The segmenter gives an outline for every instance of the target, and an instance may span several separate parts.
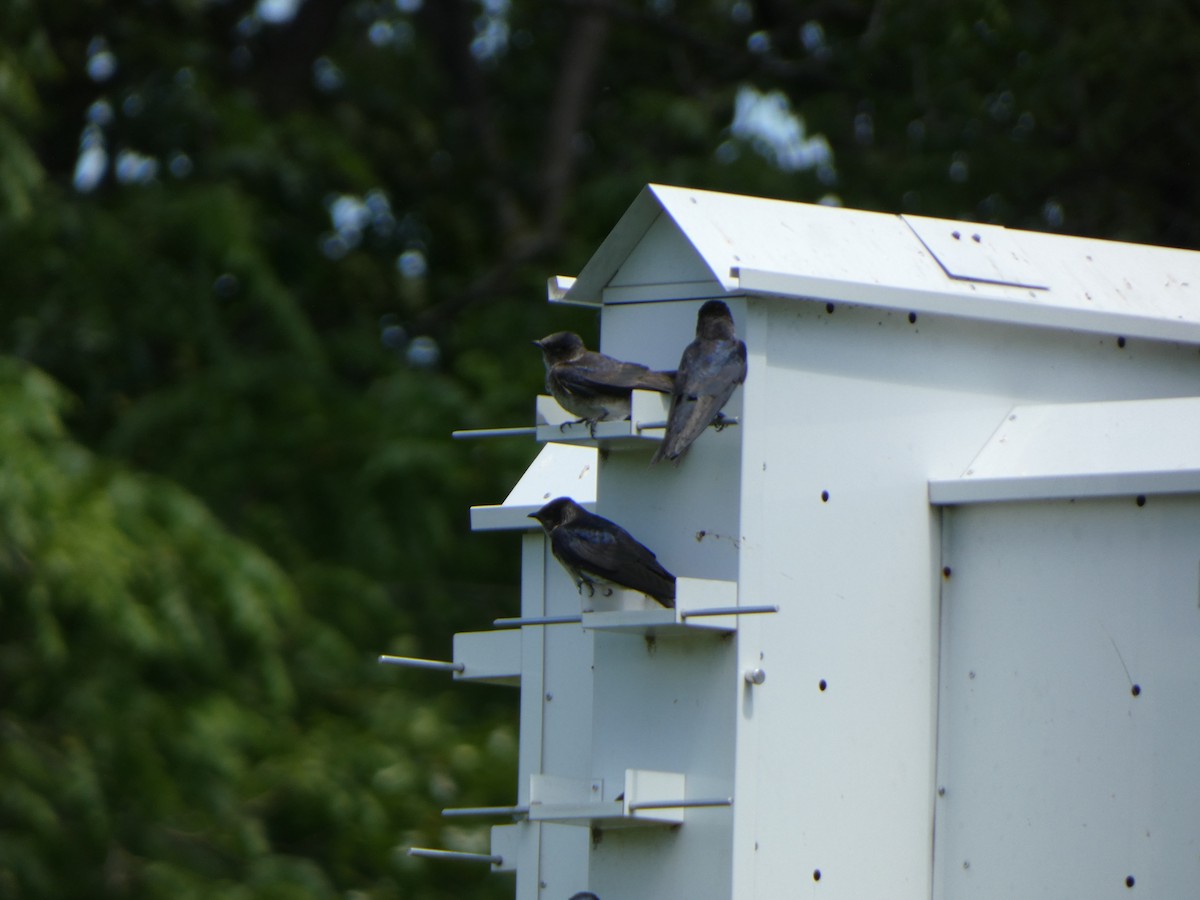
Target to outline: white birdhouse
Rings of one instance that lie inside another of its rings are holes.
[[[749,374],[724,411],[737,425],[703,433],[679,466],[649,464],[668,412],[664,395],[635,391],[630,420],[598,423],[593,434],[547,397],[536,404],[541,454],[503,504],[472,509],[473,528],[522,530],[522,606],[492,631],[457,637],[455,675],[521,686],[519,775],[511,808],[491,811],[510,820],[493,828],[492,866],[516,872],[517,900],[563,900],[587,890],[604,900],[769,900],[812,895],[851,900],[1194,896],[1200,883],[1200,257],[1199,253],[650,185],[636,200],[576,279],[551,279],[550,301],[598,307],[603,352],[656,369],[675,369],[705,299],[724,299],[749,350]],[[675,610],[633,591],[578,591],[529,513],[564,494],[626,528],[678,578]]]

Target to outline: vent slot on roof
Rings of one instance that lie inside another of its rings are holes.
[[[954,279],[1045,290],[1050,288],[1044,272],[1039,272],[1023,251],[1015,234],[1002,227],[903,215],[901,217],[950,278]]]

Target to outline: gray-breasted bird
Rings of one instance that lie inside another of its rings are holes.
[[[569,497],[560,497],[546,504],[530,517],[538,520],[548,535],[553,554],[570,574],[579,589],[585,582],[591,587],[598,581],[609,582],[647,594],[665,607],[673,608],[675,604],[675,577],[658,562],[655,554],[610,520],[589,512]]]
[[[733,320],[727,304],[718,300],[709,300],[698,311],[695,339],[685,348],[675,379],[665,436],[652,459],[653,464],[665,458],[677,464],[698,436],[721,415],[721,410],[737,386],[745,380],[747,369],[747,353],[745,344],[736,337]]]
[[[643,365],[620,361],[598,352],[588,350],[579,336],[572,332],[557,332],[533,343],[541,349],[546,370],[546,388],[562,407],[577,416],[593,430],[597,422],[623,419],[630,416],[631,390],[635,388],[670,393],[674,384],[673,372],[654,371]]]

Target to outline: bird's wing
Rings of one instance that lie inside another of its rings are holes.
[[[736,388],[745,378],[747,366],[745,344],[739,340],[714,342],[697,340],[685,349],[676,378],[666,434],[655,459],[680,457],[717,416]]]
[[[630,387],[645,390],[650,390],[669,394],[674,390],[675,376],[675,371],[663,371],[645,370]]]
[[[634,387],[667,392],[671,390],[673,383],[669,373],[655,372],[640,364],[619,361],[590,351],[571,361],[554,367],[555,375],[564,389],[571,393],[596,394],[610,393],[625,394]]]
[[[687,393],[695,395],[704,395],[722,398],[720,406],[724,405],[737,385],[745,380],[747,365],[745,344],[739,340],[714,342],[716,346],[711,346],[696,354],[687,369],[686,378],[680,379],[685,382]]]
[[[637,541],[622,528],[597,516],[588,515],[577,519],[568,526],[555,529],[552,538],[552,546],[556,554],[566,564],[587,573],[660,599],[674,597],[674,577],[661,566],[654,553]]]

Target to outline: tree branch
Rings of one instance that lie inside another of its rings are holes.
[[[543,244],[553,243],[557,238],[575,170],[576,140],[586,113],[586,105],[593,88],[603,57],[604,46],[608,31],[608,18],[604,12],[594,8],[582,10],[576,17],[566,44],[557,89],[548,119],[546,135],[546,149],[543,163],[542,198],[538,237]]]
[[[423,6],[422,14],[429,24],[446,71],[462,106],[468,111],[471,127],[474,132],[487,176],[485,187],[494,208],[497,224],[501,234],[508,236],[520,233],[526,220],[517,198],[511,188],[508,159],[486,87],[484,75],[470,49],[473,31],[470,11],[463,0],[439,0]]]

